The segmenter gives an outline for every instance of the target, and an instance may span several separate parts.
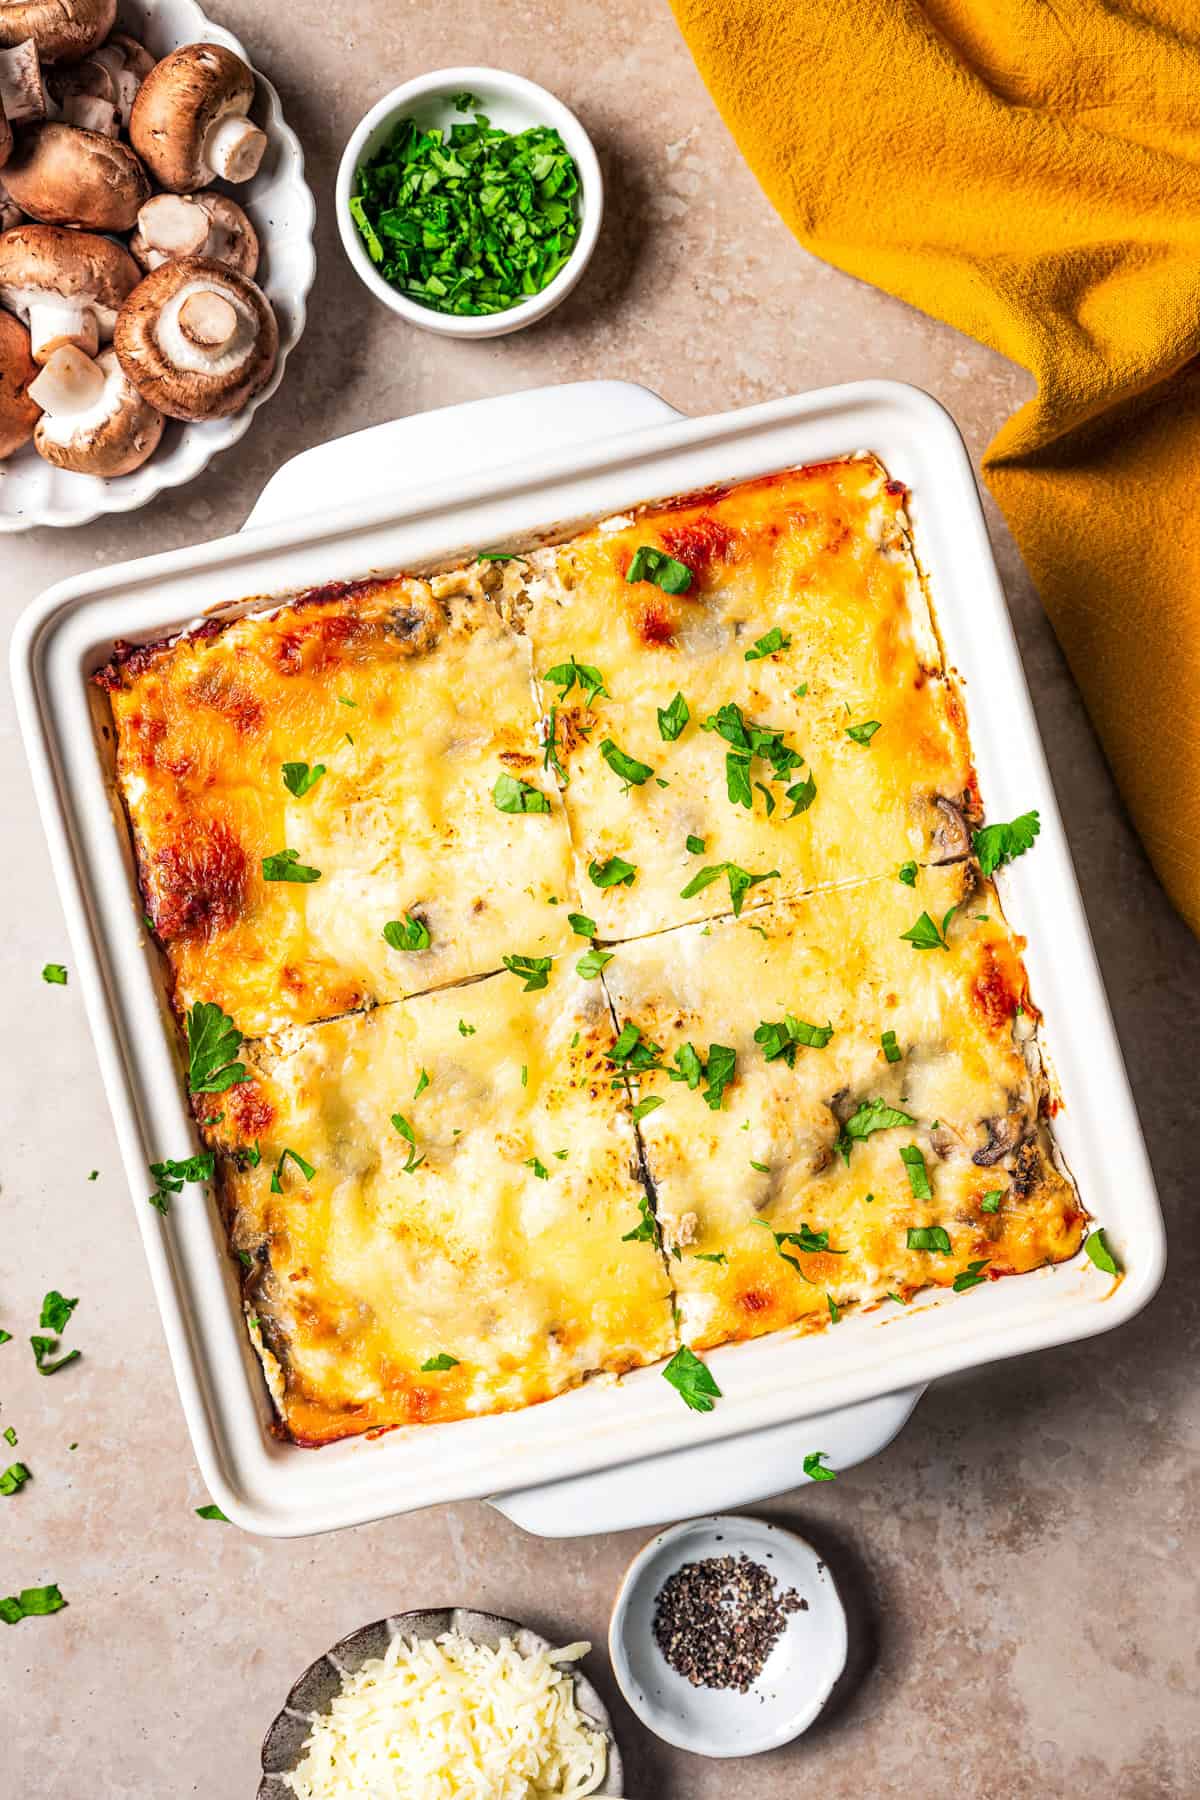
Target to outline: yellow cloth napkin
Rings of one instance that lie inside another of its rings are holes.
[[[1200,7],[1190,0],[741,0],[671,0],[678,20],[712,96],[769,197],[803,243],[820,257],[991,344],[1034,374],[1038,394],[1006,423],[984,457],[983,472],[1015,535],[1079,683],[1146,848],[1180,911],[1200,931],[1200,371],[1193,362],[1200,347]]]

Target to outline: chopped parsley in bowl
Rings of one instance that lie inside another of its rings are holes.
[[[421,78],[394,91],[368,113],[346,147],[338,177],[338,222],[345,250],[367,286],[396,312],[427,329],[462,336],[499,336],[543,316],[569,292],[583,271],[598,234],[604,192],[595,153],[580,123],[553,96],[521,78],[486,69],[456,69]]]

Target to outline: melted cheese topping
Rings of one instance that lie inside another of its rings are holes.
[[[724,879],[687,899],[680,894],[702,867],[730,860],[754,875],[776,869],[779,877],[751,891],[750,905],[786,893],[893,870],[906,860],[935,861],[965,849],[953,809],[972,805],[972,774],[961,706],[942,670],[940,651],[909,544],[900,492],[875,460],[864,457],[770,477],[697,502],[648,511],[620,529],[598,529],[531,559],[535,573],[509,565],[505,581],[530,637],[545,710],[557,702],[556,729],[579,881],[604,937],[623,938],[729,909]],[[778,733],[805,761],[776,782],[769,761],[758,755],[749,768],[751,806],[728,800],[725,737],[702,725],[732,703],[747,721]],[[691,588],[678,596],[624,575],[641,545],[665,551],[694,571]],[[566,695],[545,674],[572,659],[599,669],[608,692],[587,706],[579,685]],[[601,748],[606,740],[653,769],[656,777],[625,791]],[[587,867],[615,856],[637,866],[633,884],[597,890]],[[664,743],[656,716],[678,692],[686,699],[691,719],[677,740]],[[795,817],[785,789],[811,778],[817,787],[810,807]],[[875,722],[880,727],[865,746],[846,735],[849,727]],[[787,647],[755,656],[755,645],[775,631]],[[703,853],[689,853],[688,836],[704,839]]]
[[[344,1680],[328,1709],[315,1717],[300,1766],[283,1780],[301,1800],[576,1800],[597,1791],[608,1763],[604,1738],[579,1712],[570,1673],[560,1665],[590,1648],[585,1643],[557,1653],[544,1648],[523,1652],[507,1637],[495,1649],[451,1632],[434,1641],[394,1638],[383,1658],[373,1658]]]
[[[640,1224],[637,1149],[625,1090],[614,1092],[603,1058],[613,1039],[603,989],[558,966],[545,990],[526,993],[510,973],[309,1028],[291,1030],[248,1051],[252,1080],[217,1098],[224,1117],[208,1136],[223,1147],[259,1143],[262,1161],[252,1169],[226,1164],[224,1182],[234,1245],[249,1254],[255,1271],[248,1302],[282,1375],[281,1410],[293,1437],[314,1443],[375,1426],[457,1418],[541,1401],[599,1370],[622,1371],[669,1353],[674,1342],[664,1266],[652,1243],[626,1239]],[[274,1179],[280,1156],[290,1147],[315,1170],[310,1180],[291,1158]],[[455,1359],[445,1370],[422,1367],[441,1356]]]

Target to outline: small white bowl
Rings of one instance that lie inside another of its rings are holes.
[[[509,334],[546,316],[571,292],[587,267],[600,232],[604,201],[602,173],[591,140],[576,116],[547,90],[518,75],[484,67],[458,67],[434,71],[394,88],[368,111],[348,141],[338,169],[335,199],[338,229],[347,258],[370,292],[398,315],[425,330],[461,338],[487,338]],[[516,133],[538,123],[556,128],[576,165],[580,181],[580,232],[568,262],[542,291],[497,314],[459,316],[439,312],[408,297],[386,282],[374,266],[348,208],[358,170],[381,146],[400,119],[413,115],[423,127],[443,129],[466,118],[454,106],[454,96],[464,91],[479,97],[481,111],[503,130]]]
[[[820,1714],[844,1668],[848,1645],[846,1617],[833,1578],[814,1548],[794,1532],[742,1515],[718,1515],[675,1526],[654,1537],[631,1563],[615,1602],[608,1639],[612,1666],[625,1699],[645,1726],[665,1741],[690,1752],[712,1758],[744,1757],[779,1747],[803,1733]],[[742,1553],[771,1570],[781,1593],[794,1588],[807,1605],[792,1615],[757,1680],[746,1693],[694,1686],[673,1670],[656,1644],[652,1629],[656,1598],[666,1580],[686,1563]]]

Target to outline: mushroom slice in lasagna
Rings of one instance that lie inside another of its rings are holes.
[[[1023,966],[993,889],[970,863],[921,871],[915,890],[891,877],[816,894],[701,927],[692,925],[625,944],[604,971],[620,1022],[640,1031],[640,1131],[674,1281],[684,1340],[698,1347],[756,1335],[796,1321],[825,1325],[847,1304],[1025,1271],[1078,1250],[1084,1221],[1074,1190],[1052,1161]]]
[[[540,1402],[599,1371],[622,1372],[670,1354],[674,1341],[669,1286],[653,1234],[624,1084],[613,1087],[611,1018],[602,988],[559,963],[539,990],[511,972],[314,1026],[293,1028],[242,1051],[251,1078],[209,1102],[220,1117],[206,1132],[222,1153],[221,1197],[233,1245],[247,1265],[246,1305],[262,1336],[264,1363],[285,1428],[296,1441],[315,1444],[375,1427],[456,1419]]]
[[[565,916],[571,876],[569,837],[557,793],[544,772],[525,644],[502,620],[477,578],[460,573],[424,581],[399,578],[315,591],[275,610],[120,656],[101,673],[116,721],[118,779],[130,819],[147,909],[170,962],[179,1012],[200,1000],[216,1002],[249,1037],[495,970],[515,939],[527,954],[550,955],[572,942]]]
[[[966,855],[976,801],[962,709],[948,679],[909,540],[901,489],[870,456],[786,472],[598,527],[505,569],[505,592],[528,633],[576,854],[579,883],[604,938],[626,937],[799,891]]]

